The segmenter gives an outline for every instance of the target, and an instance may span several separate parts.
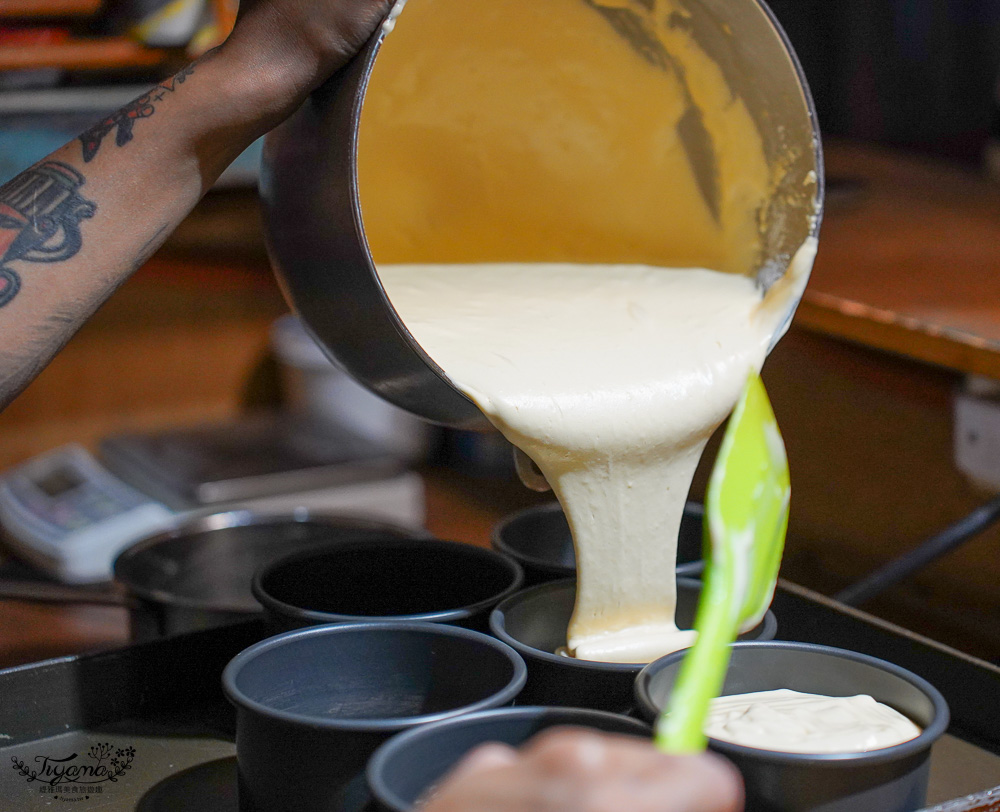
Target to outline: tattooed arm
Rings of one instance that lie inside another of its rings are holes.
[[[389,10],[390,0],[243,0],[234,32],[224,44],[154,88],[0,188],[0,408],[5,406],[29,383],[101,303],[154,252],[224,170],[254,140],[291,114],[311,90],[350,58]]]

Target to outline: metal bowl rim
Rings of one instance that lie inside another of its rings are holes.
[[[410,747],[411,743],[433,735],[442,730],[475,725],[484,720],[501,719],[543,719],[547,714],[568,716],[567,721],[558,723],[569,725],[579,724],[584,725],[590,720],[623,721],[634,724],[636,736],[644,732],[647,736],[652,732],[649,724],[644,721],[613,712],[584,708],[533,705],[490,709],[469,713],[420,726],[398,733],[382,744],[370,758],[365,772],[368,785],[378,802],[386,805],[395,812],[411,812],[412,806],[399,797],[388,785],[384,776],[387,761],[397,755],[399,751]]]
[[[529,646],[513,637],[506,629],[505,616],[510,607],[537,593],[564,590],[571,586],[575,589],[576,578],[570,578],[538,584],[519,591],[502,602],[491,612],[489,620],[490,631],[497,638],[513,648],[524,657],[583,671],[595,671],[613,673],[639,673],[651,663],[619,663],[585,660],[559,655]],[[704,584],[698,579],[680,576],[676,580],[677,584],[701,590]],[[773,614],[768,610],[773,623]],[[767,624],[768,618],[761,622]]]
[[[337,623],[295,630],[276,635],[252,645],[235,656],[226,666],[222,675],[222,686],[227,699],[239,709],[274,721],[306,726],[315,730],[334,731],[385,732],[396,731],[510,703],[522,689],[526,680],[527,671],[524,661],[512,647],[488,635],[459,627],[431,623],[401,621],[389,622]],[[506,685],[491,696],[451,710],[405,717],[387,717],[383,719],[331,719],[275,709],[245,695],[236,685],[241,670],[251,664],[260,655],[305,638],[344,634],[353,632],[386,634],[400,632],[412,632],[432,637],[454,637],[477,643],[503,655],[511,665],[512,675]]]
[[[790,641],[749,641],[733,643],[732,649],[766,648],[822,654],[833,658],[850,660],[868,665],[893,675],[923,692],[933,706],[934,714],[930,724],[915,738],[899,744],[871,751],[821,754],[772,751],[735,744],[713,738],[708,739],[713,749],[740,759],[794,766],[810,765],[847,768],[893,761],[928,750],[935,741],[946,732],[950,721],[950,711],[944,696],[931,683],[907,669],[885,660],[855,651],[823,645]],[[660,670],[678,661],[683,652],[676,652],[652,662],[637,675],[635,683],[635,696],[643,715],[657,717],[661,711],[649,697],[649,684]]]
[[[199,513],[193,516],[184,516],[168,527],[129,546],[118,555],[113,564],[114,581],[123,584],[129,592],[139,598],[163,606],[197,610],[240,613],[248,616],[259,614],[261,610],[252,610],[244,606],[234,606],[180,595],[163,589],[148,587],[131,579],[128,569],[132,564],[132,560],[153,548],[183,539],[190,535],[240,527],[279,524],[306,524],[311,523],[344,529],[352,528],[386,532],[394,537],[421,539],[433,538],[427,531],[411,529],[403,526],[359,516],[298,508],[288,511],[256,511],[252,509],[236,509]]]
[[[465,400],[469,407],[461,425],[467,428],[486,428],[489,424],[471,398],[454,384],[443,369],[432,359],[408,329],[385,291],[375,263],[365,231],[360,199],[360,185],[358,176],[357,153],[362,113],[369,82],[379,52],[387,36],[384,26],[380,27],[356,57],[365,61],[364,69],[356,88],[350,125],[349,180],[351,196],[351,209],[356,231],[366,259],[367,272],[374,282],[381,300],[402,340],[422,361],[440,383]],[[823,216],[825,193],[825,174],[821,132],[814,98],[801,63],[786,32],[765,0],[752,0],[773,29],[797,79],[812,132],[812,144],[815,159],[816,189],[815,203],[808,234],[812,238],[818,238]],[[790,310],[789,321],[798,305],[797,301]]]
[[[496,550],[511,557],[520,563],[526,564],[538,570],[564,577],[575,577],[575,567],[571,568],[524,552],[513,547],[504,540],[503,535],[513,523],[538,514],[562,512],[562,508],[558,501],[553,500],[521,509],[504,517],[495,524],[491,530],[490,538],[491,546]],[[702,503],[692,500],[686,500],[684,510],[684,517],[692,520],[704,518],[704,507]],[[696,560],[677,565],[677,574],[696,575],[704,569],[704,560]]]
[[[465,606],[430,612],[386,616],[356,615],[307,609],[275,598],[263,588],[262,581],[277,567],[296,563],[300,560],[330,554],[341,544],[362,545],[369,543],[364,541],[333,542],[306,549],[293,551],[281,556],[259,568],[254,574],[251,584],[251,591],[255,598],[264,608],[283,618],[313,621],[320,624],[347,622],[388,622],[392,621],[431,622],[453,622],[467,619],[485,608],[503,601],[520,590],[524,580],[524,572],[517,560],[504,552],[463,542],[438,539],[433,537],[421,538],[394,537],[387,543],[412,544],[433,544],[441,549],[458,551],[498,562],[504,566],[512,577],[512,582],[500,592]],[[385,545],[386,541],[372,541],[374,545]]]

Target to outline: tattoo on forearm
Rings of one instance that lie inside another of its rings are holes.
[[[154,114],[157,103],[163,100],[166,94],[174,92],[194,71],[196,65],[192,63],[173,76],[157,85],[149,91],[93,126],[78,137],[82,144],[84,161],[88,162],[95,157],[104,139],[113,130],[117,130],[115,140],[116,146],[121,147],[133,139],[133,130],[135,122],[141,118],[148,118]]]
[[[82,197],[77,191],[85,182],[84,176],[72,166],[56,161],[46,161],[27,170],[0,188],[0,307],[11,301],[18,293],[21,283],[20,276],[9,264],[16,261],[43,263],[58,262],[72,257],[81,249],[80,220],[93,217],[97,209],[96,204]]]

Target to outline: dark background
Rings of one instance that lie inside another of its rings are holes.
[[[994,97],[1000,65],[1000,0],[770,0],[770,5],[796,47],[814,94],[824,133],[900,146],[970,162],[978,162],[991,128],[996,128]]]

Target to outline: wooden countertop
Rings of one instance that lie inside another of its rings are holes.
[[[1000,378],[1000,185],[949,164],[872,147],[834,142],[827,145],[826,162],[830,185],[816,266],[795,321],[798,326],[961,371]]]

